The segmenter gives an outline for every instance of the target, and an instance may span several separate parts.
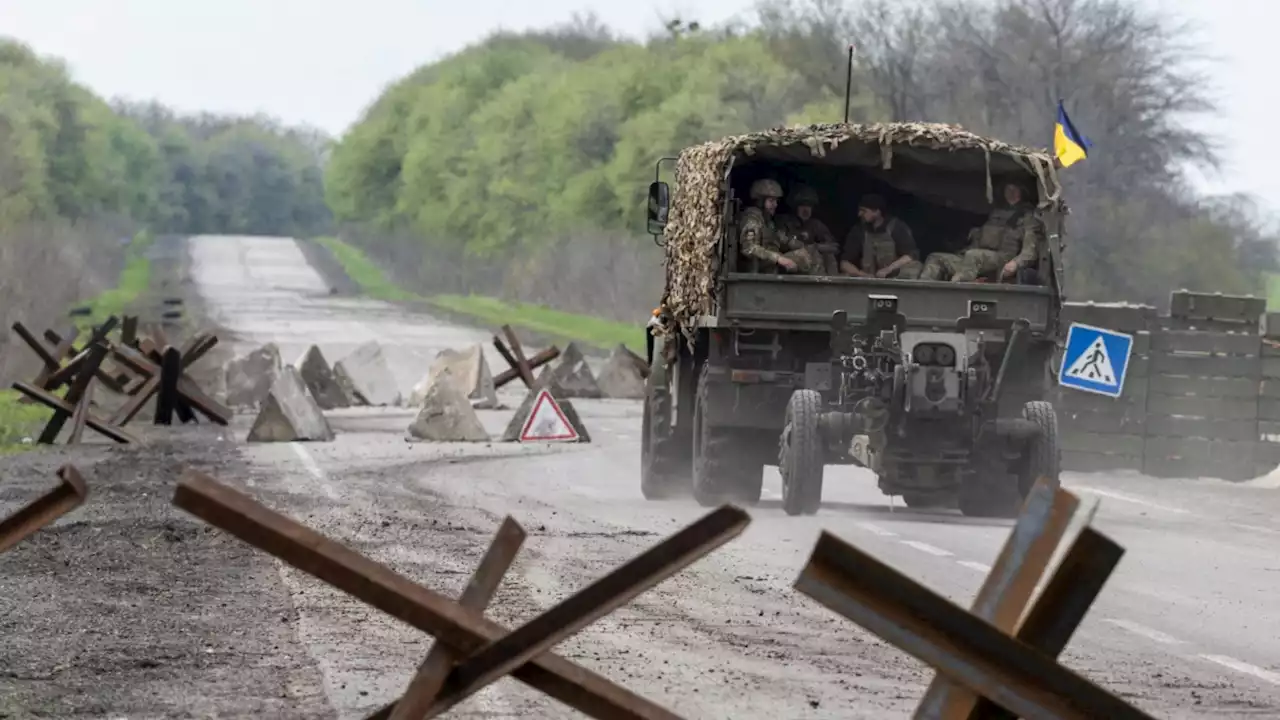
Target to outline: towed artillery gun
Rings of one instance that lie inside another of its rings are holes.
[[[896,123],[872,125],[812,125],[733,137],[686,149],[677,160],[676,195],[659,179],[649,187],[649,228],[667,252],[667,286],[657,316],[647,329],[649,374],[642,429],[641,490],[651,500],[690,492],[701,505],[759,502],[765,465],[777,465],[783,480],[783,508],[792,515],[818,512],[827,466],[858,465],[875,473],[881,491],[914,507],[956,506],[968,516],[1013,516],[1039,476],[1058,477],[1057,416],[1047,398],[1053,387],[1052,360],[1061,344],[1063,205],[1050,156],[944,125]],[[764,177],[814,187],[824,199],[818,213],[841,238],[856,220],[857,198],[878,192],[913,230],[923,260],[930,252],[958,252],[998,201],[999,188],[1011,181],[1031,191],[1044,232],[1036,263],[1010,282],[997,272],[971,283],[792,274],[766,267],[739,254],[737,221],[750,183]]]

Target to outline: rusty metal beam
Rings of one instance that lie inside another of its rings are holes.
[[[78,470],[70,464],[61,467],[57,472],[61,482],[57,487],[36,499],[7,518],[0,520],[0,553],[12,548],[27,537],[83,503],[88,494],[87,486]]]
[[[502,325],[501,330],[506,339],[510,354],[509,358],[504,352],[501,343],[497,343],[497,349],[512,366],[517,369],[523,381],[528,388],[532,389],[536,381],[525,355],[519,339],[510,325]]]
[[[421,720],[426,717],[454,665],[460,658],[459,654],[442,642],[436,641],[420,666],[402,697],[369,716],[366,720]],[[506,517],[458,601],[460,605],[482,612],[488,606],[526,538],[526,532],[513,518]]]
[[[1123,555],[1125,549],[1092,528],[1084,527],[1038,599],[1017,631],[1016,639],[1054,659],[1063,651]],[[983,697],[967,716],[968,720],[1016,720],[1016,715]]]
[[[1155,720],[1150,716],[1025,644],[1018,641],[872,557],[824,531],[820,537],[807,564],[794,587],[890,643],[939,670],[943,675],[1021,716],[1054,718],[1064,720]]]
[[[1035,592],[1019,622],[1019,627],[1026,622],[1028,613],[1035,607],[1046,590],[1048,582],[1055,578],[1067,555],[1074,548],[1077,541],[1089,526],[1096,514],[1099,504],[1099,496],[1088,494],[1082,498],[1077,496],[1079,504],[1068,525],[1063,537],[1049,562],[1046,570],[1039,582]]]
[[[1040,578],[1064,534],[1079,505],[1077,498],[1047,478],[1040,478],[1029,494],[1017,521],[971,607],[971,614],[988,622],[1005,634],[1012,634],[1025,611]],[[915,720],[964,720],[980,699],[970,691],[936,674],[914,714]]]
[[[442,697],[429,716],[435,717],[520,666],[702,558],[742,533],[751,520],[745,512],[736,508],[724,507],[676,533],[520,627],[471,656],[451,673]]]
[[[67,404],[64,400],[45,391],[20,381],[13,382],[13,388],[54,411],[55,415],[62,413],[71,418],[75,412],[75,407]],[[86,425],[101,434],[121,444],[137,443],[137,439],[122,429],[115,426],[111,423],[99,420],[91,413],[86,415]]]
[[[508,362],[510,367],[494,376],[494,382],[495,388],[501,388],[513,380],[521,378],[521,374],[515,363],[515,359],[510,354],[500,337],[494,336],[493,341],[495,346]],[[558,357],[560,353],[559,348],[553,345],[537,353],[527,360],[530,371],[535,370]]]
[[[467,656],[508,635],[506,628],[432,590],[423,587],[300,524],[269,509],[198,471],[185,470],[174,493],[174,505],[372,606],[431,635]],[[547,651],[515,670],[511,675],[589,716],[603,720],[679,720],[679,716],[585,668]],[[699,529],[735,527],[749,519],[744,511],[729,506],[710,513],[693,526]]]

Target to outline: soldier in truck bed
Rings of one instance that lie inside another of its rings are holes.
[[[1024,201],[1023,189],[1015,183],[1007,183],[1004,187],[1004,197],[1007,207],[993,209],[986,222],[968,233],[968,246],[960,254],[948,253],[933,253],[927,258],[920,280],[945,280],[949,278],[954,282],[971,282],[999,271],[999,280],[1014,277],[1038,260],[1044,234],[1042,222],[1035,215],[1031,203]]]
[[[841,259],[840,268],[843,274],[857,277],[880,278],[917,279],[922,269],[917,248],[912,232],[904,221],[887,214],[884,198],[876,194],[867,194],[860,200],[858,210],[859,222],[852,227],[846,238]]]
[[[806,273],[821,269],[819,254],[812,252],[797,238],[788,233],[779,231],[775,221],[775,217],[778,201],[783,195],[781,186],[776,180],[764,178],[755,181],[750,188],[749,194],[753,204],[743,209],[738,219],[740,254],[756,261],[757,271],[767,273],[779,268],[789,272]]]
[[[813,271],[828,275],[839,275],[839,256],[840,246],[825,223],[813,216],[813,212],[818,203],[818,194],[813,188],[803,185],[796,185],[787,201],[795,214],[779,215],[777,223],[779,230],[799,240],[819,259],[822,265]]]

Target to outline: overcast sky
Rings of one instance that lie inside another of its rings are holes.
[[[547,26],[569,19],[573,12],[591,10],[612,27],[633,35],[643,33],[671,14],[712,24],[751,10],[754,0],[565,0],[445,2],[438,0],[113,0],[0,0],[0,34],[18,37],[42,53],[67,59],[77,79],[104,95],[144,99],[153,98],[178,109],[249,113],[262,111],[292,123],[305,121],[338,135],[386,85],[421,64],[458,49],[493,30]],[[1208,180],[1210,190],[1251,192],[1280,212],[1280,148],[1274,123],[1280,116],[1280,87],[1274,79],[1280,59],[1274,28],[1280,27],[1280,0],[1145,0],[1195,23],[1208,49],[1222,60],[1214,87],[1223,111],[1208,127],[1225,137],[1227,169]]]

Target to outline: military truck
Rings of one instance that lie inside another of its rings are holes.
[[[853,464],[874,471],[881,491],[914,507],[954,507],[971,516],[1012,516],[1039,477],[1058,478],[1057,416],[1046,398],[1054,383],[1052,360],[1060,348],[1065,207],[1052,156],[941,124],[901,123],[864,125],[841,123],[777,129],[727,138],[688,148],[675,159],[675,190],[657,177],[648,189],[648,230],[665,252],[666,288],[647,330],[650,371],[643,410],[641,490],[651,500],[691,493],[701,505],[759,502],[765,465],[778,465],[783,483],[783,508],[790,515],[815,514],[821,505],[825,466]],[[1011,278],[998,271],[969,283],[798,274],[759,266],[740,253],[738,223],[751,184],[762,177],[816,188],[822,199],[816,213],[840,239],[857,219],[858,198],[869,192],[885,197],[892,213],[911,227],[923,261],[931,252],[958,252],[1001,200],[1000,188],[1011,181],[1030,191],[1043,234],[1033,266]]]

